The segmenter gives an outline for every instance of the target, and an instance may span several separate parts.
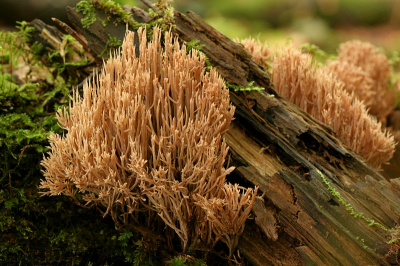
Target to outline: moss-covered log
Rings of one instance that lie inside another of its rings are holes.
[[[268,73],[254,62],[242,46],[234,42],[213,28],[192,12],[185,14],[175,12],[175,33],[183,41],[199,40],[199,44],[204,45],[201,50],[225,80],[231,84],[244,86],[253,81],[258,86],[265,88],[264,92],[231,92],[231,100],[236,107],[236,119],[225,136],[231,152],[231,164],[237,168],[230,178],[248,186],[258,186],[263,194],[253,209],[255,219],[249,221],[238,247],[250,262],[257,265],[388,265],[397,263],[397,255],[389,242],[399,219],[400,203],[398,180],[388,181],[380,174],[364,162],[362,158],[348,149],[331,129],[321,124],[295,106],[276,94],[270,81]],[[98,20],[87,28],[82,25],[81,20],[84,16],[73,8],[67,9],[72,28],[81,34],[95,54],[99,54],[105,49],[110,38],[115,37],[122,40],[126,28],[123,24],[116,27],[111,24],[105,27]],[[124,7],[134,14],[135,19],[141,22],[149,22],[150,16],[143,10]],[[96,14],[102,18],[101,11],[97,9]]]

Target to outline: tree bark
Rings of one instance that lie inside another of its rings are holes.
[[[253,265],[389,265],[397,263],[397,253],[391,252],[392,246],[387,243],[390,238],[389,233],[382,228],[394,228],[399,220],[400,206],[399,179],[394,179],[389,182],[379,173],[372,168],[358,155],[348,149],[329,127],[321,124],[276,93],[269,77],[262,67],[256,64],[242,46],[234,42],[213,28],[192,12],[185,14],[175,12],[175,33],[182,41],[199,40],[204,46],[201,50],[224,79],[232,84],[245,86],[252,80],[257,85],[266,89],[262,92],[231,92],[231,101],[236,107],[235,119],[225,137],[231,151],[230,164],[236,167],[235,172],[229,176],[228,180],[250,186],[258,186],[263,194],[253,207],[254,219],[249,220],[239,243],[239,249]],[[81,35],[94,54],[99,54],[104,48],[110,35],[122,40],[126,27],[122,25],[115,27],[111,22],[105,27],[98,21],[88,28],[84,28],[80,21],[83,16],[73,8],[67,8],[70,25]],[[150,18],[145,11],[126,6],[125,9],[132,11],[136,20],[147,23]],[[356,213],[363,213],[362,218],[342,202],[348,202]],[[333,194],[332,189],[339,193],[341,200]],[[374,225],[372,220],[383,226]]]

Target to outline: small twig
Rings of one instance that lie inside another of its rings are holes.
[[[80,35],[69,26],[65,23],[56,18],[52,18],[53,21],[55,22],[69,34],[73,36],[83,47],[89,54],[91,54],[95,61],[98,67],[102,65],[102,61],[98,59],[97,55],[96,55],[83,39],[79,36]]]
[[[148,0],[140,0],[143,4],[150,8],[155,12],[159,11],[158,10],[158,8],[154,6],[154,4]]]

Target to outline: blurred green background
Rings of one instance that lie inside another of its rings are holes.
[[[359,39],[370,42],[388,51],[400,50],[400,0],[245,0],[220,0],[216,1],[208,0],[197,1],[193,0],[175,0],[172,4],[178,11],[183,12],[191,10],[203,17],[207,22],[230,38],[245,38],[251,36],[255,38],[259,38],[262,42],[267,41],[271,44],[278,44],[293,41],[296,46],[307,42],[315,44],[324,50],[331,53],[335,52],[339,43],[352,39]],[[133,4],[130,0],[120,2]]]
[[[331,53],[336,51],[338,43],[351,39],[359,39],[370,42],[389,51],[400,50],[400,0],[220,0],[216,1],[208,0],[176,0],[170,3],[180,12],[193,11],[202,17],[209,23],[230,38],[245,38],[251,36],[259,39],[263,42],[267,41],[271,44],[278,44],[291,41],[299,45],[307,42],[312,43]],[[66,20],[65,13],[65,6],[70,5],[74,6],[78,0],[20,0],[16,1],[6,0],[0,0],[0,26],[14,25],[16,20],[25,20],[29,21],[36,17],[52,25],[50,18],[55,17]],[[138,0],[114,0],[123,5],[127,4],[148,9]]]
[[[237,37],[241,39],[251,36],[255,38],[259,38],[262,42],[267,41],[272,44],[276,44],[291,41],[298,45],[308,42],[315,44],[324,50],[331,53],[336,51],[338,43],[351,39],[359,39],[368,41],[388,51],[400,50],[400,0],[245,0],[223,0],[217,1],[205,0],[201,1],[189,0],[175,0],[173,4],[176,9],[180,11],[192,10],[201,16],[213,26],[229,37],[233,38]]]

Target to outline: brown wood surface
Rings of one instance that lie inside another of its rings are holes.
[[[322,173],[333,188],[358,212],[388,228],[394,228],[399,220],[400,206],[399,180],[395,179],[390,183],[380,174],[364,162],[361,157],[346,148],[331,129],[321,124],[295,106],[276,94],[268,74],[254,62],[242,46],[234,42],[213,28],[192,12],[185,14],[175,12],[176,33],[182,41],[198,40],[205,45],[202,51],[225,80],[230,83],[244,86],[251,81],[265,88],[265,92],[231,92],[231,101],[236,107],[235,119],[225,137],[231,151],[230,164],[236,166],[236,170],[228,179],[241,181],[244,185],[259,186],[263,198],[258,199],[253,209],[254,219],[250,220],[239,243],[239,249],[253,265],[385,265],[396,264],[395,254],[387,255],[391,247],[387,242],[389,238],[387,232],[377,226],[370,226],[365,220],[355,217],[329,191],[318,172]],[[98,21],[87,29],[83,28],[80,20],[83,16],[73,8],[67,8],[70,24],[82,37],[96,55],[102,52],[110,35],[122,40],[126,27],[122,25],[116,27],[111,23],[105,27]],[[124,7],[133,12],[137,20],[147,21],[151,18],[143,10]]]

